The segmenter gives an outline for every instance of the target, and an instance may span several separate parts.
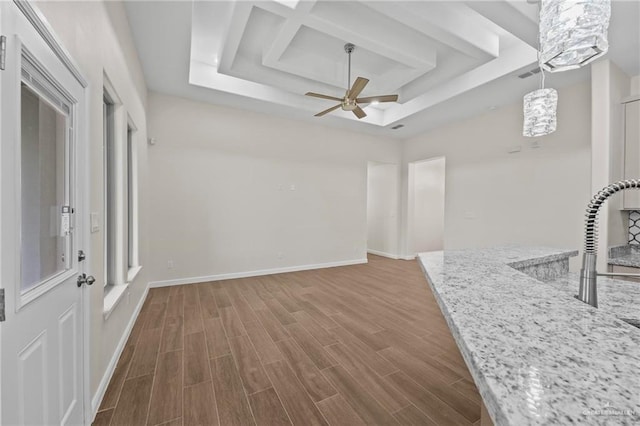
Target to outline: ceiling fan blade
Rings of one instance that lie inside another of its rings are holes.
[[[374,96],[359,98],[356,99],[356,102],[360,104],[360,103],[385,102],[396,102],[398,99],[398,95],[384,95],[382,96]]]
[[[358,106],[356,106],[356,107],[353,111],[354,114],[360,119],[364,118],[367,114]]]
[[[335,97],[321,94],[310,92],[308,92],[304,95],[309,96],[324,99],[337,101],[339,102],[343,100],[340,98]]]
[[[355,99],[362,91],[368,83],[369,81],[368,79],[360,77],[359,76],[353,84],[348,94],[348,98],[351,99]]]
[[[326,114],[335,110],[341,106],[341,104],[339,104],[335,106],[325,110],[319,113],[315,114],[316,117],[320,117]]]

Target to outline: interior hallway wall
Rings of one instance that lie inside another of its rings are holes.
[[[253,274],[272,269],[293,268],[364,261],[366,257],[367,223],[367,161],[400,162],[400,148],[397,142],[322,126],[320,118],[317,125],[183,99],[151,92],[149,96],[149,134],[158,141],[150,150],[150,191],[152,215],[148,216],[152,251],[151,280],[165,283],[204,280],[227,274]]]
[[[631,94],[634,95],[640,95],[640,75],[637,75],[631,78]]]
[[[591,95],[589,83],[583,83],[559,90],[558,127],[556,132],[547,136],[534,139],[522,137],[522,103],[511,105],[419,135],[406,141],[403,162],[402,206],[406,203],[408,192],[407,170],[408,163],[434,157],[446,156],[446,189],[444,245],[446,249],[511,244],[543,245],[573,248],[582,247],[583,213],[590,196]],[[407,253],[407,210],[402,215],[403,248]],[[508,154],[515,148],[520,148],[519,152]],[[538,148],[531,147],[533,142],[538,144]]]
[[[413,253],[417,253],[444,250],[445,195],[445,158],[438,158],[411,164],[409,174],[413,165],[413,176],[409,178],[413,183],[413,200],[409,204],[413,206],[412,219],[412,234],[410,239]]]
[[[149,281],[148,268],[149,261],[146,219],[149,213],[147,209],[147,192],[146,95],[147,91],[143,73],[131,35],[127,18],[121,2],[52,2],[44,1],[35,3],[72,57],[89,83],[89,134],[91,170],[90,181],[90,208],[92,212],[98,212],[101,224],[104,210],[103,199],[104,180],[103,175],[103,74],[107,74],[123,103],[124,113],[129,115],[138,128],[136,138],[138,150],[139,212],[141,218],[139,223],[140,261],[143,268],[134,282],[130,283],[128,292],[107,319],[103,316],[104,282],[104,234],[103,229],[91,234],[90,263],[87,272],[96,278],[96,283],[90,287],[90,359],[91,365],[90,390],[93,400],[98,394],[100,385],[104,383],[109,364],[114,358],[118,346]]]
[[[387,164],[370,162],[368,166],[367,207],[367,248],[368,252],[393,258],[398,256],[398,217],[399,173],[399,164]]]

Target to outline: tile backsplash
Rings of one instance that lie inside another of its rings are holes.
[[[636,245],[640,245],[640,211],[629,211],[629,233],[628,238],[629,244]]]

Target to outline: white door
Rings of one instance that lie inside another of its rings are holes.
[[[1,2],[0,7],[0,34],[6,37],[6,68],[0,72],[0,222],[0,265],[1,287],[5,290],[6,320],[0,323],[0,424],[5,425],[83,424],[85,415],[84,302],[87,283],[76,285],[86,263],[79,260],[79,250],[85,249],[85,181],[84,160],[86,140],[83,128],[86,118],[85,91],[79,81],[61,59],[61,49],[56,53],[42,28],[37,29],[14,2]]]

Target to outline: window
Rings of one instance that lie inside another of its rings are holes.
[[[115,119],[114,115],[115,107],[113,98],[105,89],[103,100],[103,135],[104,157],[104,218],[105,252],[105,285],[113,285],[117,283],[116,247],[116,237],[117,233],[116,222],[117,215],[116,190],[116,182],[117,164],[116,160]]]
[[[73,119],[69,102],[64,96],[36,67],[28,56],[23,56],[22,82],[20,88],[20,226],[21,297],[42,286],[50,288],[68,279],[73,267],[72,253],[73,249],[71,206],[73,202],[73,188],[71,166],[73,155],[72,149]]]
[[[126,107],[121,101],[108,78],[104,75],[103,113],[104,125],[104,200],[105,282],[103,315],[107,318],[125,293],[129,283],[133,281],[140,269],[138,254],[138,189],[137,140],[138,130],[133,121],[127,114]]]
[[[126,182],[126,214],[125,219],[126,249],[126,253],[128,276],[128,280],[131,280],[137,271],[138,266],[138,223],[137,218],[138,214],[137,191],[137,160],[136,129],[130,119],[127,128],[126,157],[127,155]]]

